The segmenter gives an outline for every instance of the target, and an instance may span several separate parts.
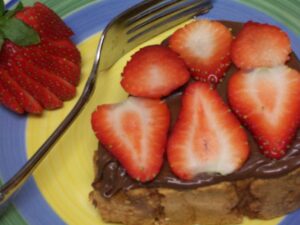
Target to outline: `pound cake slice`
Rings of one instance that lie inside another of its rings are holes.
[[[276,178],[247,178],[236,181],[226,181],[207,186],[195,188],[191,188],[187,185],[183,184],[179,190],[172,187],[152,188],[146,187],[132,188],[130,185],[122,186],[130,181],[125,178],[121,177],[121,175],[111,176],[114,181],[114,188],[121,188],[121,190],[111,190],[111,186],[107,181],[109,178],[105,176],[105,180],[93,182],[94,190],[90,195],[90,198],[99,211],[103,220],[107,222],[121,223],[130,225],[153,224],[167,224],[174,225],[191,224],[237,224],[242,223],[244,215],[250,218],[267,219],[271,219],[278,216],[281,216],[300,208],[300,194],[299,190],[300,178],[300,168]],[[104,154],[100,151],[95,152],[95,164],[100,162],[99,156]],[[110,161],[110,167],[117,167],[116,162]],[[103,190],[105,187],[109,189],[108,193]],[[113,194],[110,197],[105,196]]]
[[[109,110],[105,116],[98,116],[99,108],[93,113],[92,120],[93,129],[100,141],[99,147],[94,156],[95,177],[90,198],[105,222],[120,223],[130,225],[191,225],[195,224],[210,225],[241,224],[244,216],[266,220],[281,216],[300,208],[300,137],[299,122],[300,92],[297,88],[300,84],[300,64],[294,54],[290,54],[290,46],[285,33],[273,26],[251,22],[244,24],[232,22],[222,22],[223,26],[228,28],[236,38],[230,38],[219,22],[206,20],[190,24],[175,32],[168,41],[168,47],[183,60],[192,78],[186,84],[186,72],[182,65],[178,77],[161,71],[162,76],[151,79],[152,70],[146,66],[149,77],[143,78],[142,67],[135,77],[136,83],[131,81],[134,67],[140,65],[138,55],[143,55],[144,59],[150,60],[144,54],[136,53],[124,69],[122,85],[132,95],[138,96],[129,98],[155,102],[155,108],[164,109],[155,111],[144,105],[128,105],[128,100],[117,105],[98,106]],[[206,41],[210,52],[203,55],[194,53],[193,49],[195,29],[201,33]],[[195,86],[208,87],[205,91],[187,100],[187,95]],[[156,94],[164,99],[154,99],[153,91],[158,86],[160,92],[162,84],[173,92]],[[170,63],[161,59],[162,63],[150,59],[152,65],[166,69]],[[238,53],[250,50],[262,51],[256,56]],[[211,26],[217,29],[212,35],[202,34]],[[265,54],[270,43],[275,48],[271,54]],[[266,43],[262,39],[264,32],[272,37]],[[230,42],[229,47],[221,49],[218,45]],[[255,61],[262,55],[267,64]],[[138,95],[138,87],[142,91],[143,97]],[[258,34],[253,36],[253,25]],[[227,104],[232,110],[223,110]],[[256,41],[250,42],[248,34]],[[227,35],[224,40],[217,35]],[[189,43],[178,45],[183,40]],[[116,132],[111,132],[112,123]],[[202,148],[198,141],[203,139]],[[182,83],[174,83],[175,78]],[[206,64],[205,59],[209,59],[210,63]],[[233,134],[236,129],[239,135]],[[148,83],[142,83],[146,78]],[[115,114],[119,110],[123,113]],[[155,135],[159,128],[159,135]],[[231,128],[225,132],[227,126]],[[207,99],[211,100],[204,104]],[[149,125],[144,127],[140,124]]]

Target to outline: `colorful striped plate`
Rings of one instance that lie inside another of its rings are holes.
[[[19,193],[13,204],[5,215],[0,218],[0,225],[53,225],[72,224],[89,225],[104,224],[88,199],[88,195],[91,190],[91,183],[93,179],[92,160],[93,153],[97,146],[97,141],[90,127],[90,114],[99,103],[116,102],[127,97],[119,85],[120,73],[122,67],[128,57],[124,57],[121,61],[108,72],[102,73],[97,82],[97,88],[94,95],[79,117],[55,146],[51,153],[37,170],[34,175]],[[75,103],[76,99],[65,103],[63,109],[44,113],[42,117],[35,117],[31,116],[25,117],[18,116],[0,107],[0,180],[6,181],[18,170],[51,133]],[[77,44],[82,54],[83,63],[82,72],[82,80],[78,88],[78,95],[82,90],[84,82],[88,75],[90,70],[100,32],[109,20],[122,11],[140,1],[137,0],[104,0],[100,1],[86,0],[70,0],[66,1],[56,0],[43,0],[43,2],[63,16],[66,22],[75,32],[73,39]],[[244,22],[249,20],[253,20],[278,25],[288,33],[292,41],[294,51],[300,57],[300,29],[299,20],[300,4],[299,0],[274,1],[270,0],[246,0],[236,1],[215,0],[213,9],[204,17],[209,18]],[[245,219],[244,225],[298,225],[300,220],[300,210],[284,217],[269,221],[249,220]],[[25,5],[33,4],[34,0],[24,0]],[[161,35],[150,43],[157,43],[162,39]],[[17,1],[8,1],[8,6],[14,5]]]

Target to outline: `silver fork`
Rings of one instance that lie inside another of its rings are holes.
[[[40,162],[45,158],[47,154],[58,139],[71,124],[84,106],[88,101],[94,89],[96,79],[98,70],[102,71],[110,68],[118,59],[138,45],[163,32],[195,16],[208,12],[212,7],[211,0],[146,0],[125,11],[113,19],[105,28],[102,34],[97,48],[93,66],[83,91],[79,99],[71,111],[67,116],[37,151],[11,179],[0,188],[0,217],[14,193],[26,182]]]

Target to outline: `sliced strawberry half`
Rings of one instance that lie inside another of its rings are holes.
[[[1,68],[0,69],[0,79],[2,84],[5,88],[9,90],[9,91],[15,98],[23,109],[27,112],[35,114],[39,114],[43,112],[43,107],[25,90],[14,80],[11,77],[9,73],[5,69]]]
[[[169,163],[172,170],[179,178],[186,180],[192,179],[203,172],[216,172],[224,175],[229,174],[239,169],[244,163],[248,157],[249,153],[249,149],[247,137],[245,132],[237,119],[221,99],[216,90],[212,89],[210,85],[206,83],[196,82],[189,85],[184,92],[182,99],[182,104],[178,119],[171,133],[168,143],[167,154]]]
[[[30,52],[30,58],[34,64],[38,66],[43,69],[45,69],[50,72],[51,72],[56,75],[67,81],[71,84],[75,86],[77,86],[79,82],[81,70],[80,66],[79,66],[68,60],[64,58],[62,58],[41,52],[36,51],[34,52]]]
[[[73,33],[72,31],[56,13],[42,3],[37,2],[31,7],[26,7],[20,11],[16,14],[16,18],[21,20],[28,25],[34,28],[39,34],[41,38],[60,39],[69,38]]]
[[[7,66],[7,68],[10,74],[11,78],[12,78],[23,88],[29,93],[46,109],[54,109],[62,107],[63,103],[58,97],[45,87],[38,82],[28,76],[23,70],[16,66]],[[9,63],[6,65],[13,65],[13,63]]]
[[[20,65],[18,67],[18,57],[14,57],[15,53],[15,48],[6,48],[11,43],[5,42],[4,47],[1,52],[0,57],[0,63],[2,67],[6,69],[9,73],[10,77],[16,81],[22,88],[32,95],[32,97],[36,99],[45,109],[53,109],[60,108],[64,103],[53,93],[40,83],[28,76]]]
[[[17,57],[13,59],[15,60],[13,64],[12,64],[8,66],[13,67],[13,70],[21,70],[28,76],[38,82],[42,85],[48,89],[57,96],[60,100],[64,101],[69,100],[75,96],[76,92],[76,88],[68,82],[52,73],[40,68],[32,63],[32,62],[24,60],[23,58],[19,58]]]
[[[168,109],[165,103],[159,100],[140,98],[134,97],[130,97],[125,101],[118,104],[98,106],[97,110],[92,115],[91,121],[93,130],[100,141],[119,161],[126,170],[130,176],[139,181],[144,182],[151,180],[157,175],[162,165],[166,139],[170,120],[170,117]]]
[[[202,20],[196,20],[177,30],[169,39],[169,47],[180,55],[186,63],[195,78],[205,82],[218,82],[223,77],[229,66],[231,61],[230,58],[230,50],[232,39],[232,35],[228,28],[221,23],[216,21]]]
[[[40,68],[32,63],[28,62],[24,62],[23,60],[19,60],[12,66],[16,66],[22,69],[28,76],[45,86],[61,100],[64,101],[69,100],[75,96],[76,92],[76,88],[68,82],[52,73]]]
[[[12,71],[21,71],[34,80],[38,82],[45,87],[54,94],[62,101],[69,100],[76,95],[76,88],[71,84],[67,81],[54,73],[45,69],[37,65],[29,59],[31,55],[36,53],[27,53],[20,47],[10,42],[6,41],[3,46],[0,59],[2,63]]]
[[[24,112],[24,110],[13,95],[14,94],[11,94],[9,90],[3,86],[2,82],[0,79],[0,103],[9,109],[19,114],[23,114]]]
[[[148,46],[141,49],[133,55],[130,61],[128,62],[123,71],[121,84],[128,93],[134,96],[154,98],[159,98],[167,95],[184,84],[189,80],[190,74],[183,61],[172,51],[166,47],[158,45],[151,46]]]
[[[30,52],[30,51],[35,52],[43,52],[44,54],[51,55],[70,61],[76,65],[80,66],[81,64],[81,56],[79,51],[76,47],[76,46],[72,41],[68,39],[64,39],[56,40],[45,38],[39,43],[41,44],[27,46],[23,48]],[[11,46],[9,47],[13,47],[15,46]]]
[[[239,117],[249,128],[255,137],[263,154],[268,157],[278,159],[282,157],[286,152],[289,144],[293,138],[300,123],[300,75],[297,71],[285,66],[279,66],[271,68],[259,68],[249,71],[240,71],[233,75],[230,80],[228,86],[228,97],[231,107]]]
[[[285,63],[289,59],[289,55],[291,52],[291,44],[288,35],[279,28],[275,26],[267,24],[262,24],[250,21],[250,22],[245,23],[243,27],[232,44],[231,53],[232,59],[235,65],[240,68],[245,69],[250,69],[260,67],[270,67],[280,65]]]
[[[27,47],[20,47],[7,40],[3,46],[3,51],[9,58],[15,58],[18,54],[18,58],[22,58],[25,60],[30,61],[42,69],[46,70],[62,78],[67,81],[71,84],[75,86],[79,83],[80,75],[81,72],[80,65],[77,65],[70,61],[65,58],[63,58],[46,53],[48,52],[43,51],[42,47],[31,46]]]
[[[32,46],[33,48],[37,47],[41,48],[43,52],[65,59],[66,59],[72,62],[76,65],[80,66],[81,64],[81,56],[79,51],[76,47],[73,42],[68,39],[56,40],[54,40],[46,39],[42,41],[41,45]]]

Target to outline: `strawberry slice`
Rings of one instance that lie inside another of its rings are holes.
[[[34,64],[58,76],[67,81],[71,84],[75,86],[77,86],[79,82],[81,69],[80,70],[80,66],[76,65],[72,62],[66,59],[55,56],[48,54],[46,54],[40,51],[29,51],[28,55]]]
[[[121,83],[123,87],[129,94],[140,97],[159,98],[167,95],[184,84],[189,80],[190,74],[183,61],[176,54],[166,47],[158,45],[154,45],[152,46],[148,46],[141,49],[133,55],[130,61],[128,62],[123,71],[123,77]]]
[[[0,69],[0,79],[1,81],[3,86],[10,91],[23,109],[27,112],[34,114],[38,114],[42,113],[43,109],[43,107],[25,90],[15,81],[11,78],[10,74],[5,69],[1,68]]]
[[[223,77],[229,66],[231,61],[230,58],[230,48],[232,40],[232,35],[228,28],[219,22],[206,20],[197,20],[188,24],[182,28],[177,30],[169,39],[169,47],[180,55],[186,63],[196,80],[197,79],[206,82],[218,82]]]
[[[18,67],[24,71],[28,76],[45,86],[61,100],[64,101],[69,100],[75,96],[76,92],[76,88],[68,82],[52,73],[40,68],[32,63],[19,59],[16,63],[11,66],[16,67],[14,66]]]
[[[56,40],[44,39],[40,45],[31,46],[31,47],[36,48],[36,47],[41,48],[42,51],[48,54],[50,54],[61,58],[66,59],[72,62],[76,65],[80,66],[81,64],[81,56],[79,51],[73,43],[69,40],[68,39]]]
[[[24,112],[24,110],[20,105],[13,95],[2,85],[2,81],[0,79],[0,103],[5,106],[9,109],[19,114],[23,114]]]
[[[216,172],[224,175],[229,174],[239,169],[246,160],[249,154],[249,149],[247,137],[245,132],[236,118],[221,99],[216,90],[212,89],[210,85],[206,83],[196,82],[189,85],[184,92],[182,99],[182,104],[178,119],[172,131],[168,142],[167,155],[170,166],[175,175],[184,180],[190,180],[204,172]]]
[[[29,93],[46,109],[54,109],[62,107],[63,103],[58,97],[38,82],[34,80],[25,74],[23,70],[22,70],[16,66],[13,67],[9,66],[11,67],[7,67],[11,77],[12,78],[23,88]],[[14,63],[10,63],[8,64],[12,64]]]
[[[16,58],[16,54],[20,59],[20,57],[32,62],[39,67],[48,71],[62,78],[67,81],[71,84],[75,86],[79,83],[80,75],[81,70],[79,65],[77,65],[67,59],[54,56],[43,51],[43,49],[38,47],[33,46],[27,47],[20,47],[9,41],[6,41],[3,47],[4,54],[11,58]]]
[[[46,6],[39,2],[36,2],[33,7],[26,7],[22,10],[17,13],[15,17],[19,19],[36,30],[40,34],[41,39],[45,38],[56,39],[62,39],[69,38],[73,33],[72,31],[56,13]]]
[[[61,100],[54,94],[41,84],[28,76],[27,75],[20,66],[15,66],[15,63],[18,61],[14,59],[16,58],[10,56],[10,52],[14,50],[10,48],[8,52],[7,46],[8,42],[6,42],[5,41],[4,48],[1,52],[0,57],[0,62],[1,66],[7,70],[12,79],[13,79],[25,90],[29,93],[46,109],[53,109],[60,108],[63,104]]]
[[[240,68],[245,69],[250,69],[260,67],[270,67],[280,65],[285,63],[289,59],[289,55],[291,52],[291,45],[288,35],[279,28],[275,26],[267,24],[262,24],[250,21],[250,22],[245,23],[242,29],[237,36],[232,45],[231,52],[232,59],[235,65]]]
[[[286,152],[288,146],[295,134],[300,124],[300,75],[297,71],[286,66],[280,66],[271,68],[259,68],[249,71],[240,71],[234,74],[229,81],[228,88],[228,97],[231,107],[239,117],[249,128],[258,143],[263,154],[270,158],[280,159]]]
[[[170,120],[170,117],[168,109],[165,103],[159,100],[134,97],[130,97],[125,101],[118,104],[98,106],[97,110],[92,115],[91,121],[93,130],[100,141],[120,162],[130,176],[135,179],[142,182],[146,182],[153,179],[158,173],[162,165],[166,139]]]
[[[43,68],[38,66],[31,61],[29,56],[34,53],[22,54],[20,53],[24,53],[21,48],[17,46],[10,42],[6,41],[3,46],[1,54],[0,61],[7,67],[12,71],[21,71],[31,78],[39,83],[50,91],[58,97],[61,101],[69,100],[76,95],[76,90],[74,86],[62,78],[51,72],[50,72]]]

